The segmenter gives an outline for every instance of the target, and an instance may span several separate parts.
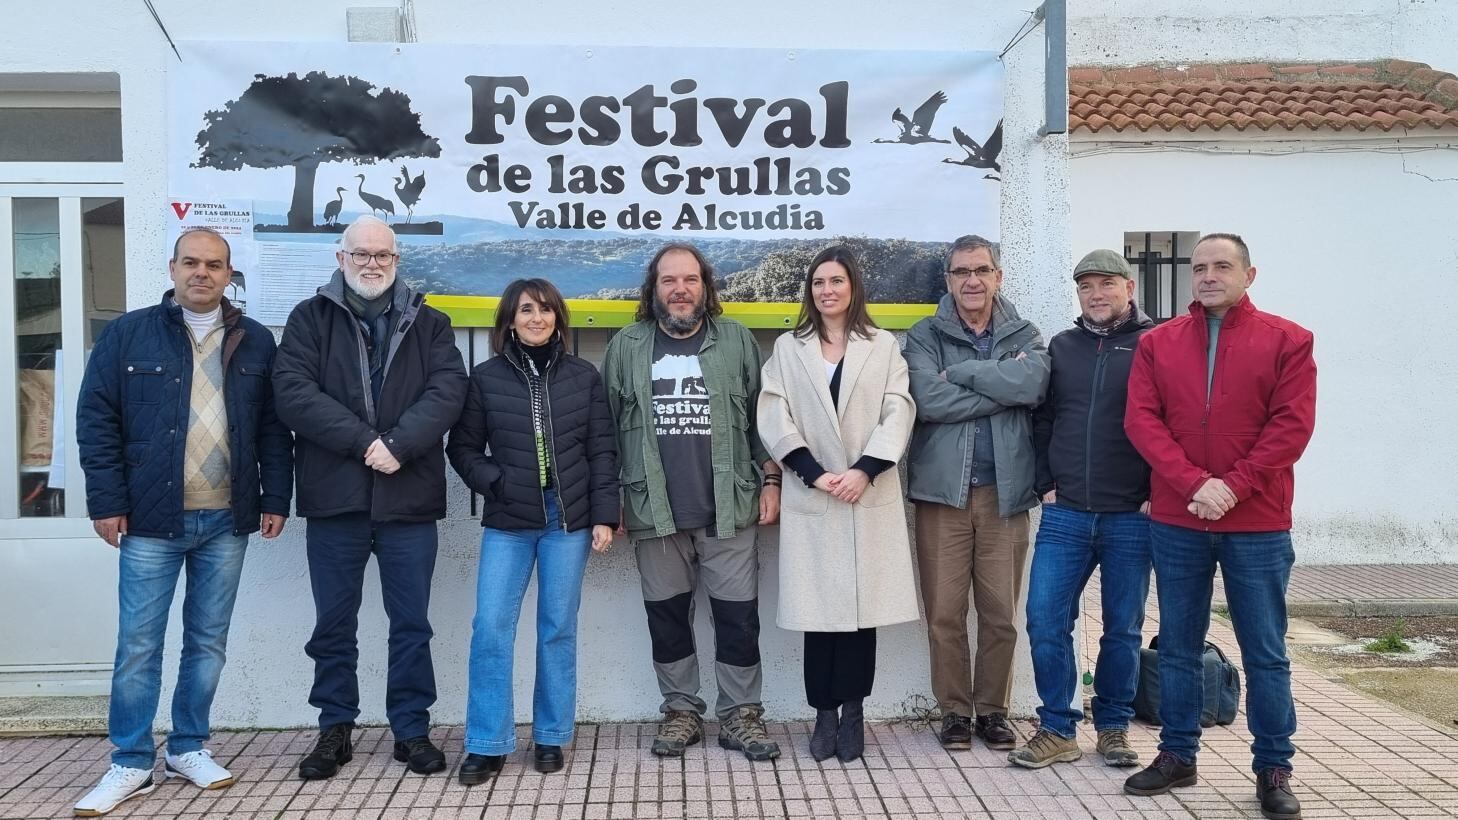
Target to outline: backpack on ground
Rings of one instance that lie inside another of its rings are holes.
[[[1241,701],[1241,682],[1239,670],[1231,663],[1220,648],[1207,640],[1202,657],[1204,702],[1201,710],[1200,725],[1207,728],[1214,725],[1229,725],[1235,721]],[[1140,649],[1140,662],[1139,679],[1133,706],[1136,718],[1153,725],[1161,725],[1159,711],[1161,699],[1158,647],[1158,637],[1150,641],[1149,647]]]

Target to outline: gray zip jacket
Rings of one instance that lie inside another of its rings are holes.
[[[1043,400],[1050,378],[1050,360],[1041,335],[1033,323],[1020,317],[1012,303],[999,295],[994,302],[992,351],[988,360],[978,360],[950,295],[943,296],[934,315],[918,322],[907,334],[904,353],[910,372],[910,390],[917,406],[917,419],[908,453],[909,493],[911,500],[965,508],[968,502],[973,461],[974,420],[991,422],[1000,516],[1007,517],[1027,510],[1039,503],[1034,489],[1035,461],[1030,411]]]

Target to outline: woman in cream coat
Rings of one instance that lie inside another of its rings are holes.
[[[905,451],[916,412],[908,390],[908,371],[895,338],[869,318],[860,268],[848,248],[836,246],[820,252],[808,268],[799,320],[794,331],[780,336],[764,368],[757,408],[758,431],[772,456],[801,479],[788,477],[783,488],[780,530],[780,595],[777,621],[782,628],[805,632],[805,682],[808,701],[818,712],[809,750],[818,762],[834,755],[847,762],[860,757],[864,746],[863,700],[871,692],[875,669],[875,627],[919,619],[900,476],[895,467]]]

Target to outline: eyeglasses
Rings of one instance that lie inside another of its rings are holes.
[[[961,267],[948,270],[946,275],[955,281],[965,281],[971,276],[976,275],[979,279],[986,278],[992,275],[998,269],[984,265],[976,268],[971,268]]]
[[[378,252],[373,254],[363,251],[356,251],[348,253],[355,265],[364,266],[372,259],[381,267],[386,267],[392,264],[399,258],[399,254],[391,252]]]

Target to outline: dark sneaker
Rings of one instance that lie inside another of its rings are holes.
[[[652,753],[659,756],[677,757],[682,756],[687,746],[698,743],[702,738],[702,721],[698,714],[691,711],[675,710],[669,712],[661,722],[651,748]]]
[[[483,783],[500,772],[503,767],[505,755],[487,755],[468,753],[462,762],[458,772],[458,781],[463,785],[469,786]]]
[[[965,750],[971,748],[972,732],[972,722],[969,717],[954,713],[948,713],[943,716],[941,729],[938,738],[943,748],[950,750]]]
[[[565,766],[565,758],[561,746],[555,745],[539,745],[534,747],[534,767],[537,772],[544,773],[558,772]]]
[[[352,723],[338,724],[322,729],[316,747],[300,762],[299,775],[301,779],[309,780],[330,778],[337,774],[341,766],[352,760]]]
[[[1191,786],[1197,782],[1197,770],[1194,762],[1186,762],[1171,752],[1161,751],[1148,767],[1126,779],[1123,789],[1126,793],[1139,796],[1152,796],[1164,794],[1175,788]]]
[[[990,749],[1006,751],[1015,748],[1018,738],[1002,713],[993,713],[986,715],[978,715],[975,721],[975,734],[982,739]]]
[[[1013,764],[1027,768],[1038,769],[1060,762],[1071,762],[1080,759],[1082,754],[1076,738],[1066,738],[1044,729],[1039,729],[1027,743],[1008,753],[1008,761]]]
[[[1114,767],[1131,767],[1138,764],[1139,756],[1129,743],[1126,729],[1109,729],[1098,732],[1097,752],[1102,755],[1105,764]]]
[[[1291,771],[1283,768],[1268,768],[1260,771],[1257,776],[1257,798],[1260,802],[1262,815],[1270,820],[1298,820],[1301,816],[1300,804],[1290,788]]]
[[[779,744],[769,739],[763,718],[763,708],[758,706],[743,706],[720,724],[719,745],[726,749],[742,751],[750,761],[772,760],[780,756]]]
[[[426,735],[404,739],[394,742],[393,758],[397,761],[407,763],[408,768],[415,773],[424,775],[442,771],[447,767],[444,753],[430,741]]]

